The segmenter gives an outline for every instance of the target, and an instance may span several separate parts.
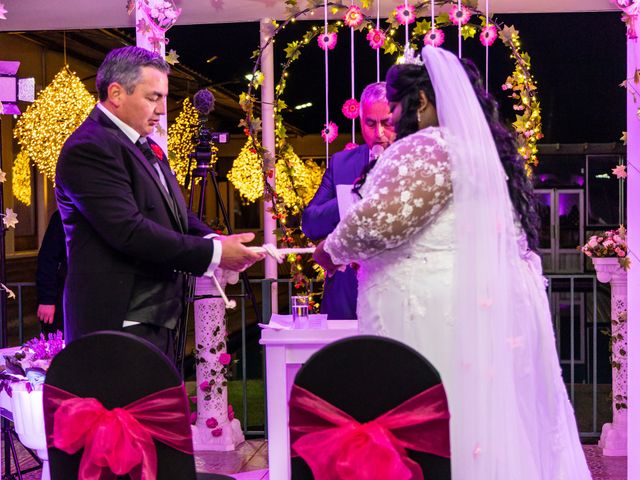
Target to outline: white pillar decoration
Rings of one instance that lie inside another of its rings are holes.
[[[227,335],[225,317],[225,304],[221,298],[208,298],[194,302],[196,358],[197,406],[197,417],[192,429],[193,435],[194,451],[229,451],[234,449],[244,438],[240,422],[231,415],[228,407],[226,371],[231,367],[230,357],[227,353],[226,342]],[[195,295],[219,295],[211,278],[201,277],[196,280]],[[223,290],[227,283],[237,283],[238,273],[222,270],[216,270],[216,275]]]
[[[165,54],[167,39],[166,41],[165,33],[175,21],[171,22],[167,28],[162,28],[155,23],[149,13],[149,4],[143,0],[136,0],[135,7],[136,35],[136,46],[155,52],[164,58]],[[151,135],[154,141],[161,146],[166,154],[167,150],[167,116],[161,116],[155,132]],[[166,7],[167,12],[171,8],[176,19],[180,13],[180,9],[176,9],[172,1],[170,7]],[[165,100],[165,112],[166,110],[166,98]]]
[[[612,351],[611,355],[612,373],[613,422],[603,425],[599,446],[605,456],[627,456],[627,450],[627,302],[627,272],[620,266],[617,258],[592,258],[599,282],[611,284],[611,319]]]
[[[272,188],[276,189],[275,178],[275,130],[274,107],[275,96],[274,89],[274,57],[272,36],[275,30],[271,19],[265,18],[260,21],[260,46],[262,50],[260,66],[263,76],[263,81],[261,86],[262,116],[262,146],[269,152],[264,161],[264,169],[273,170],[274,173],[268,180]],[[264,212],[264,244],[278,245],[275,232],[277,226],[271,208],[271,202],[263,202]],[[268,255],[265,260],[265,279],[278,279],[277,261]],[[276,281],[271,286],[271,298],[272,312],[278,313],[278,285]],[[263,319],[264,323],[269,319]]]

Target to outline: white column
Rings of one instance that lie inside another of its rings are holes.
[[[628,291],[632,293],[628,299],[628,372],[628,450],[637,454],[628,456],[628,479],[640,479],[640,473],[640,441],[640,384],[640,233],[640,174],[637,169],[640,165],[639,157],[640,149],[640,122],[637,116],[638,104],[634,102],[632,95],[628,92],[627,99],[627,161],[628,165],[627,190],[627,214],[628,246],[631,253],[632,265],[628,273]],[[637,40],[627,40],[627,79],[633,79],[636,68],[640,67],[640,48]],[[633,20],[636,25],[634,30],[639,31],[640,26],[637,17]]]
[[[145,33],[136,30],[136,46],[152,51],[156,51],[161,57],[165,58],[165,49],[166,45],[164,41],[165,33],[148,20],[144,11],[140,8],[143,2],[136,2],[137,7],[135,20],[137,25],[140,20],[144,19],[151,29]],[[151,136],[155,142],[161,146],[166,154],[167,150],[167,116],[165,115],[160,118],[159,126],[165,134],[159,136],[155,131]],[[150,41],[151,36],[162,40],[156,46]],[[165,98],[165,113],[166,111],[166,100]]]
[[[194,302],[196,358],[197,408],[197,419],[192,428],[194,451],[233,451],[237,445],[245,441],[239,419],[229,418],[227,390],[227,382],[223,370],[231,367],[230,363],[221,362],[221,355],[227,353],[226,339],[225,304],[221,298],[208,298]],[[220,295],[211,278],[204,277],[196,279],[195,295]],[[230,271],[215,270],[223,290],[227,283],[235,283],[238,279],[238,274]]]
[[[619,266],[618,258],[593,258],[598,280],[611,285],[611,329],[612,341],[611,345],[612,375],[612,400],[613,422],[603,425],[599,445],[605,456],[627,456],[627,418],[628,414],[627,401],[627,363],[628,358],[627,333],[627,272]]]
[[[267,180],[275,190],[275,131],[274,108],[274,72],[273,41],[268,46],[262,50],[261,63],[261,71],[264,76],[261,88],[262,114],[262,146],[270,153],[265,160],[265,168],[273,170],[274,174]],[[271,202],[263,202],[264,212],[264,243],[276,245],[277,241],[275,234],[276,222],[272,217]],[[274,27],[271,19],[262,19],[260,23],[260,43],[261,49],[265,46],[273,34]],[[265,259],[265,279],[277,279],[277,261],[270,256]],[[275,281],[271,287],[271,294],[272,312],[278,312],[277,284]]]

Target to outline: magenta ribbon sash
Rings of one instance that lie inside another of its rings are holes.
[[[157,476],[157,455],[154,439],[187,454],[193,454],[193,449],[186,393],[183,385],[169,388],[139,399],[124,407],[107,410],[96,398],[80,398],[66,391],[50,385],[45,385],[45,421],[49,427],[53,421],[53,428],[46,429],[51,433],[47,439],[48,447],[55,447],[71,455],[83,449],[78,476],[78,480],[115,480],[118,475],[130,474],[132,480],[155,480]]]
[[[446,396],[443,385],[439,384],[422,392],[368,423],[361,424],[349,415],[304,388],[294,385],[291,393],[290,406],[290,431],[293,456],[297,455],[303,458],[312,470],[315,480],[351,480],[356,478],[360,480],[424,480],[422,468],[406,454],[408,449],[450,458],[449,433],[449,414]]]

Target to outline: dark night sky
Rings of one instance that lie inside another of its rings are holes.
[[[608,13],[501,15],[497,19],[515,26],[520,32],[523,49],[531,55],[533,73],[538,82],[542,108],[545,143],[613,142],[617,141],[625,127],[625,91],[618,86],[625,78],[626,62],[626,46],[625,29],[617,12]],[[181,62],[209,76],[213,81],[236,93],[246,90],[246,82],[243,77],[252,70],[251,52],[258,47],[258,23],[176,27],[168,32],[169,47],[178,50]],[[305,48],[300,59],[293,64],[283,99],[291,106],[311,101],[314,107],[300,111],[293,110],[285,114],[285,120],[310,132],[320,132],[324,121],[324,63],[322,50],[314,42]],[[342,29],[336,49],[330,52],[330,118],[338,124],[341,132],[350,131],[350,122],[339,113],[343,102],[350,97],[349,34],[347,29]],[[513,111],[500,86],[514,68],[509,53],[499,40],[490,50],[490,88],[501,101],[505,115],[509,118],[513,116]],[[369,47],[364,34],[356,32],[356,96],[365,85],[375,80],[375,52]],[[310,26],[310,22],[299,22],[284,30],[275,42],[276,74],[284,57],[283,48],[291,41],[299,39]],[[463,41],[463,54],[475,60],[480,69],[484,71],[484,48],[477,39]],[[457,50],[457,36],[454,28],[444,30],[448,41],[443,45],[450,50]],[[390,55],[382,55],[382,76],[393,60]],[[219,57],[210,63],[205,61],[214,56]]]

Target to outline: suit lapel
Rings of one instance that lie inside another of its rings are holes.
[[[105,115],[96,107],[90,114],[91,118],[101,125],[115,137],[120,143],[126,147],[131,154],[142,166],[147,173],[149,177],[161,194],[165,202],[166,206],[173,216],[177,224],[183,232],[187,229],[186,224],[187,220],[186,213],[186,208],[181,193],[178,197],[173,193],[174,199],[161,183],[156,170],[150,164],[138,147]],[[169,176],[163,167],[164,160],[160,164],[168,186],[173,190],[174,186],[178,188],[177,183],[169,168]]]

